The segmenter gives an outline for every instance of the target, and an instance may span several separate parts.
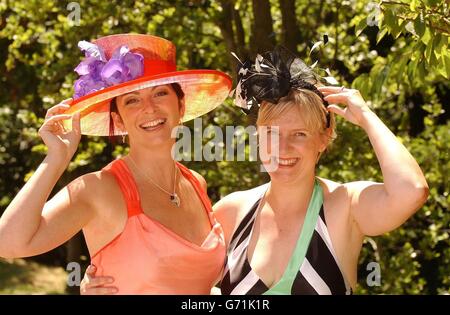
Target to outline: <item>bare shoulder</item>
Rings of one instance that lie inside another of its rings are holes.
[[[348,188],[347,188],[345,183],[341,183],[327,179],[319,177],[316,177],[321,186],[324,196],[324,200],[327,201],[332,199],[333,203],[337,201],[344,202],[345,200],[349,200]]]
[[[237,226],[244,216],[261,197],[269,185],[265,184],[245,191],[236,191],[225,196],[214,205],[213,209],[215,216],[222,226],[225,233],[225,237],[228,242]]]
[[[230,210],[241,211],[249,210],[254,203],[259,200],[264,193],[268,186],[268,184],[264,184],[248,190],[241,191],[237,191],[229,194],[224,197],[214,205],[214,211],[223,212],[229,212]]]
[[[339,220],[347,220],[349,217],[352,198],[352,194],[351,187],[349,187],[347,183],[341,183],[327,179],[318,177],[317,178],[322,188],[323,193],[324,203],[325,216],[330,218],[332,221]]]
[[[342,184],[342,189],[345,190],[346,194],[349,204],[350,207],[353,207],[361,202],[362,194],[364,191],[368,191],[373,189],[377,189],[384,184],[376,182],[370,181],[352,181],[354,182],[349,182]]]
[[[207,190],[207,185],[206,181],[202,175],[195,171],[191,169],[189,169],[190,171],[194,176],[200,183],[202,187],[206,192]]]
[[[68,192],[71,199],[81,202],[88,205],[94,209],[99,209],[103,207],[97,207],[97,206],[105,203],[107,200],[111,200],[111,197],[118,189],[114,176],[108,172],[102,170],[85,174],[77,178],[67,185]]]
[[[338,196],[342,198],[347,198],[349,202],[356,197],[365,189],[371,186],[383,185],[380,183],[369,181],[356,181],[344,183],[339,183],[328,179],[317,177],[319,180],[324,191],[324,194],[329,194],[334,197]]]
[[[348,191],[352,196],[356,196],[360,194],[363,190],[371,186],[380,186],[384,184],[376,182],[370,181],[354,181],[352,182],[345,183],[345,186]]]

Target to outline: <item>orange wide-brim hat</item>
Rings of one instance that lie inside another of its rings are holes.
[[[188,121],[205,114],[222,104],[231,90],[232,80],[227,74],[216,70],[192,70],[176,71],[176,52],[174,44],[167,40],[156,36],[136,34],[119,34],[99,38],[92,42],[102,49],[107,60],[111,58],[114,51],[121,46],[127,46],[131,52],[140,53],[144,58],[144,63],[143,75],[135,79],[104,88],[80,97],[74,100],[65,114],[81,113],[81,133],[85,135],[104,136],[110,136],[110,101],[115,97],[138,90],[165,84],[178,83],[181,87],[185,95],[185,113],[182,121]],[[127,133],[116,128],[113,135],[122,135]],[[70,128],[71,121],[65,121],[65,126]]]

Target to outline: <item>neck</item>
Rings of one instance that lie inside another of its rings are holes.
[[[131,158],[132,161],[125,161],[139,174],[136,174],[138,178],[147,181],[147,177],[149,177],[159,185],[172,192],[174,178],[175,164],[171,154],[171,150],[162,148],[160,147],[157,151],[153,148],[147,148],[140,146],[130,146],[129,156],[124,159]]]
[[[314,172],[312,174],[290,183],[278,181],[274,179],[270,182],[270,186],[266,194],[266,201],[268,202],[275,213],[280,212],[287,214],[286,212],[306,212],[310,200],[314,189],[315,179]]]

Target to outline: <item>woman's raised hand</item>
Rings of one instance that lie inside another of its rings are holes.
[[[324,99],[328,102],[332,104],[341,104],[345,106],[344,108],[337,105],[329,105],[328,108],[329,111],[341,116],[352,123],[361,126],[364,118],[364,114],[372,111],[370,109],[362,97],[359,91],[355,89],[348,89],[343,87],[325,86],[321,86],[316,88],[324,95]]]
[[[69,105],[72,99],[67,99],[47,110],[44,124],[40,127],[39,132],[40,137],[42,138],[48,149],[47,155],[65,162],[68,163],[76,151],[81,138],[80,123],[80,114],[78,113],[73,115],[67,114],[62,114],[70,107]],[[64,128],[63,121],[68,119],[72,119],[72,128],[69,132]]]

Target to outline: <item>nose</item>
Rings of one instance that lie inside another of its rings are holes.
[[[157,104],[149,97],[146,97],[144,100],[144,105],[143,109],[144,113],[152,113],[156,112],[157,108]]]
[[[279,152],[280,156],[289,156],[289,155],[292,150],[292,146],[290,141],[289,138],[281,135],[279,137],[278,143],[279,141]]]

